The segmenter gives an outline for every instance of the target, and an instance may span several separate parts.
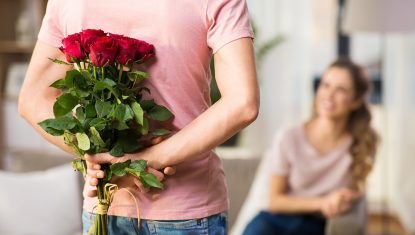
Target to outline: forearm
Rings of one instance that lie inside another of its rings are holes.
[[[321,211],[322,202],[322,198],[318,197],[298,197],[286,195],[277,195],[279,196],[274,196],[269,200],[269,204],[268,209],[270,212],[277,213],[286,213],[290,214],[303,213],[312,213]]]
[[[69,147],[65,145],[62,137],[55,137],[48,134],[37,124],[46,119],[53,118],[53,105],[60,92],[54,88],[48,87],[55,81],[64,77],[67,71],[73,67],[67,66],[57,65],[49,61],[48,57],[53,58],[64,59],[62,53],[56,48],[54,48],[41,42],[38,42],[35,47],[25,80],[21,89],[19,96],[19,102],[18,107],[20,115],[41,134],[43,138],[67,152],[73,153]]]
[[[173,166],[182,162],[191,160],[200,155],[216,147],[234,134],[254,121],[258,112],[258,100],[251,101],[240,99],[237,101],[230,99],[221,99],[180,131],[168,139],[157,145],[149,149],[143,154],[149,162],[159,169],[168,166]]]
[[[54,99],[40,101],[36,97],[31,99],[31,101],[24,104],[19,105],[19,111],[21,116],[46,140],[51,143],[68,153],[74,154],[73,150],[64,143],[63,137],[59,136],[53,136],[45,132],[38,124],[40,122],[46,119],[53,118],[53,114],[52,112]],[[22,95],[20,100],[26,99]],[[29,99],[31,97],[26,97]]]

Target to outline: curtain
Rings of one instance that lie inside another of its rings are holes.
[[[409,231],[415,232],[415,225],[413,221],[415,217],[415,173],[414,169],[415,163],[415,68],[415,34],[386,35],[384,62],[385,86],[385,125],[382,127],[386,130],[382,141],[385,146],[385,155],[389,166],[387,174],[389,179],[385,179],[390,188],[388,196],[389,197],[391,209],[398,214],[402,222]]]
[[[258,31],[255,40],[256,48],[276,35],[284,36],[284,41],[275,48],[271,50],[261,64],[257,64],[260,83],[261,97],[261,104],[259,117],[254,123],[243,131],[240,146],[248,149],[256,154],[264,151],[277,129],[285,125],[296,123],[309,117],[311,109],[313,76],[320,74],[335,57],[335,34],[336,0],[316,0],[312,1],[306,0],[263,0],[259,1],[247,0],[249,9]]]

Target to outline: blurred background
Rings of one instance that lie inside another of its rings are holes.
[[[247,0],[256,34],[255,44],[261,92],[261,112],[255,123],[239,133],[235,138],[217,149],[224,163],[229,185],[231,205],[230,218],[231,232],[237,235],[242,208],[249,192],[249,183],[254,181],[257,165],[275,132],[281,127],[306,120],[310,115],[314,89],[327,66],[339,56],[348,56],[368,70],[373,86],[373,93],[370,97],[374,128],[379,132],[382,140],[376,159],[375,167],[369,178],[367,195],[369,207],[367,227],[370,235],[387,234],[415,234],[415,139],[415,27],[414,0]],[[48,0],[0,0],[0,110],[0,186],[0,234],[19,235],[54,234],[79,234],[80,228],[81,198],[81,179],[69,168],[70,157],[46,142],[19,117],[17,110],[17,98]],[[66,182],[65,187],[49,190],[62,182]]]

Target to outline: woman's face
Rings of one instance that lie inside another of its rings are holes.
[[[334,67],[332,67],[327,70],[322,79],[317,90],[316,99],[316,109],[318,117],[326,117],[332,119],[347,118],[350,113],[354,110],[359,107],[360,101],[355,99],[355,94],[353,82],[350,73],[346,69]]]

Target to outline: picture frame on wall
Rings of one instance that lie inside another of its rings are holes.
[[[5,94],[7,98],[17,99],[18,96],[26,74],[28,67],[29,64],[26,62],[15,62],[10,65],[8,69],[6,82],[5,87]]]

